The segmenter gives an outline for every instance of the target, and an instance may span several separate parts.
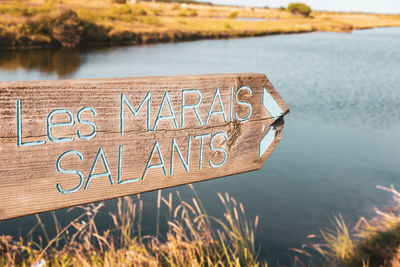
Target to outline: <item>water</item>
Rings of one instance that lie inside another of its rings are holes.
[[[267,19],[265,18],[246,17],[239,17],[237,18],[236,19],[236,20],[243,21],[264,21]]]
[[[258,17],[237,17],[236,20],[241,21],[264,21],[267,19],[262,17],[260,17],[262,18]],[[228,18],[224,17],[214,17],[216,19],[220,19],[225,20]]]
[[[360,31],[351,34],[337,33],[316,33],[229,40],[203,41],[133,47],[101,48],[89,50],[42,50],[11,52],[0,52],[0,81],[72,78],[95,78],[137,76],[252,72],[265,73],[291,109],[291,113],[287,116],[283,139],[261,170],[253,172],[196,184],[196,188],[208,212],[222,218],[222,207],[218,205],[217,192],[228,192],[245,205],[247,215],[252,219],[258,214],[261,218],[257,233],[257,244],[262,246],[261,256],[273,263],[290,263],[292,254],[287,248],[302,246],[308,234],[317,233],[319,228],[329,226],[332,217],[340,212],[349,223],[354,224],[360,216],[373,216],[373,206],[391,205],[390,194],[376,189],[376,185],[398,185],[400,181],[400,28],[385,28]],[[0,234],[26,234],[36,221],[33,215],[1,222]],[[145,203],[144,226],[148,231],[154,230],[156,211],[156,192],[142,194]],[[99,217],[100,227],[107,227],[111,223],[106,213],[114,208],[115,200],[106,201],[107,207]],[[188,200],[193,196],[189,190],[185,186],[165,191],[165,195],[179,189]],[[67,222],[72,216],[61,210],[57,212],[61,221]],[[51,217],[48,212],[41,217],[50,225]]]

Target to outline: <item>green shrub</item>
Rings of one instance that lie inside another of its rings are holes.
[[[41,15],[36,18],[27,19],[25,23],[21,24],[19,31],[21,39],[23,44],[31,45],[32,42],[35,43],[43,41],[49,43],[57,43],[64,47],[74,47],[79,45],[83,29],[82,22],[76,12],[69,9],[59,9],[49,14]]]
[[[188,15],[187,11],[183,9],[180,11],[179,12],[177,15],[180,17],[187,17]]]
[[[228,16],[228,18],[232,19],[236,19],[237,17],[239,12],[237,11],[232,11]]]
[[[77,46],[80,42],[81,34],[83,29],[81,21],[76,12],[69,9],[62,9],[64,10],[59,10],[53,15],[51,23],[52,27],[51,29],[52,37],[60,43],[64,47],[73,47]]]
[[[24,6],[26,5],[21,2],[14,2],[16,3],[2,4],[0,7],[0,14],[5,14],[19,16],[33,16],[40,13],[47,13],[53,10],[53,6],[51,2],[35,7],[30,7]]]
[[[136,4],[135,6],[134,4],[133,10],[132,10],[134,14],[140,16],[144,16],[148,14],[146,10],[140,5]]]
[[[308,17],[312,10],[311,9],[308,5],[301,3],[291,3],[290,5],[289,3],[287,10],[294,14],[298,14],[302,15],[306,17]]]
[[[187,9],[181,9],[177,15],[180,17],[194,17],[198,15],[197,12],[197,11],[198,10],[189,8]]]
[[[147,25],[158,26],[156,27],[160,26],[163,26],[162,22],[156,17],[148,16],[145,17],[139,20],[142,23]]]
[[[96,42],[105,42],[109,41],[109,32],[112,30],[111,27],[104,27],[106,26],[96,24],[90,21],[84,20],[82,20],[82,25],[83,27],[81,42],[85,43]]]
[[[6,14],[20,16],[25,16],[29,15],[29,13],[28,8],[24,5],[20,3],[15,3],[17,4],[10,4],[2,5],[0,8],[0,14]]]
[[[41,16],[41,17],[35,20],[29,19],[22,25],[21,30],[24,33],[29,35],[30,34],[32,35],[37,34],[41,34],[49,36],[51,35],[51,28],[52,22],[50,17],[48,16]]]
[[[155,16],[159,16],[163,14],[164,13],[162,9],[158,9],[154,8],[152,9],[151,10],[151,11]]]
[[[112,13],[113,12],[119,15],[129,14],[133,13],[133,11],[131,7],[129,6],[131,5],[122,5],[124,6],[119,6],[112,9]]]
[[[180,10],[180,5],[178,4],[174,4],[171,9],[172,10]]]
[[[189,16],[194,17],[198,15],[197,11],[198,10],[194,9],[189,8],[188,12],[189,10]]]
[[[108,19],[114,20],[129,21],[127,22],[132,21],[138,19],[135,17],[139,16],[143,16],[148,15],[146,11],[142,6],[138,5],[130,6],[132,5],[125,4],[127,5],[123,5],[111,8],[104,16]]]
[[[126,0],[112,0],[112,2],[119,4],[125,4],[126,2]]]

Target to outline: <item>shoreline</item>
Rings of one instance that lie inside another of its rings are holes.
[[[144,37],[145,41],[130,40],[124,41],[117,41],[93,42],[83,43],[74,48],[106,47],[131,46],[139,46],[151,44],[156,44],[177,43],[207,40],[229,40],[236,39],[282,35],[304,34],[306,33],[319,32],[315,30],[311,30],[309,31],[266,32],[242,32],[231,34],[224,32],[218,32],[214,34],[202,33],[192,33],[188,32],[178,33],[178,35],[173,38],[165,37],[164,33],[154,33],[141,35],[141,39]],[[8,46],[0,47],[0,51],[21,50],[49,49],[64,48],[57,44],[50,44],[46,45]]]
[[[304,34],[318,32],[345,33],[349,34],[355,31],[383,28],[400,28],[400,26],[371,26],[369,27],[359,28],[348,31],[320,31],[315,29],[296,31],[297,30],[282,32],[276,31],[254,32],[241,32],[232,34],[225,32],[219,32],[211,34],[185,32],[178,32],[178,35],[173,38],[166,37],[165,33],[153,33],[141,35],[142,41],[134,40],[118,41],[90,42],[81,44],[75,48],[106,47],[138,46],[154,44],[177,43],[208,40],[229,40],[236,39],[282,35],[287,35]],[[58,44],[45,44],[41,45],[29,45],[7,46],[0,46],[0,51],[36,50],[37,49],[59,49],[64,47]]]

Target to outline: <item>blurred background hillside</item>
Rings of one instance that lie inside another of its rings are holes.
[[[341,31],[348,32],[354,29],[360,29],[389,26],[400,26],[400,15],[385,15],[354,13],[342,13],[313,11],[307,6],[303,4],[296,6],[292,4],[282,8],[225,6],[198,3],[194,1],[184,1],[178,2],[166,1],[105,0],[78,1],[73,0],[0,0],[0,48],[27,47],[72,47],[79,46],[135,44],[184,41],[189,40],[229,38],[320,31]]]

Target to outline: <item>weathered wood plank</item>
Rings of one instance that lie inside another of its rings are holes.
[[[226,74],[172,77],[158,77],[20,82],[1,82],[0,88],[0,220],[50,210],[195,182],[253,170],[260,168],[280,140],[284,114],[288,113],[288,108],[265,76],[261,74]]]

